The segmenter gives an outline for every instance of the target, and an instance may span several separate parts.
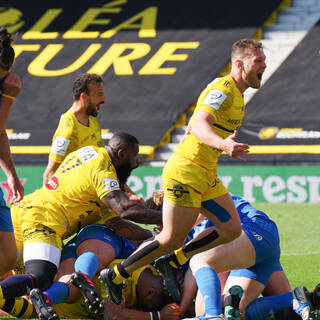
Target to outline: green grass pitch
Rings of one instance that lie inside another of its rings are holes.
[[[276,222],[280,233],[281,249],[282,254],[281,259],[282,266],[288,277],[292,288],[300,285],[304,285],[311,291],[320,280],[320,220],[320,204],[284,204],[256,203],[255,207],[267,213],[270,218]]]

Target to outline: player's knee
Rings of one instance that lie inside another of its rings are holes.
[[[233,240],[239,237],[240,236],[242,231],[241,226],[238,227],[240,228],[235,228],[235,229],[231,231],[231,240]]]
[[[206,258],[201,254],[191,257],[191,258],[189,261],[189,266],[193,273],[194,274],[198,269],[203,267],[207,267],[211,268],[211,265],[209,265]]]
[[[41,290],[45,290],[49,288],[51,285],[53,281],[55,275],[57,271],[57,267],[52,262],[41,260],[30,260],[25,263],[25,265],[26,273],[30,275],[33,279],[35,288],[37,288]]]
[[[166,248],[167,253],[168,252],[171,252],[179,248],[183,245],[184,241],[184,239],[180,239],[177,237],[165,237],[163,238],[159,238],[158,240],[160,244],[161,247]]]
[[[224,230],[224,238],[226,242],[229,242],[234,240],[240,236],[242,231],[241,226],[242,225],[239,225],[235,224],[231,226],[231,227],[226,230]]]

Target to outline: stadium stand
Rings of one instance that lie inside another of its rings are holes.
[[[182,6],[179,2],[168,0],[141,0],[133,1],[119,0],[106,2],[85,0],[78,3],[76,7],[69,1],[15,1],[13,8],[10,0],[3,0],[0,12],[0,20],[11,32],[18,32],[16,44],[17,57],[14,70],[22,76],[24,88],[11,114],[8,130],[16,163],[25,163],[46,162],[52,136],[61,115],[71,104],[71,85],[76,75],[82,72],[95,72],[103,75],[106,89],[107,102],[99,116],[105,140],[115,131],[124,130],[136,136],[144,147],[141,151],[151,158],[154,149],[175,125],[177,120],[185,121],[183,114],[195,100],[202,88],[224,68],[229,58],[231,44],[240,38],[253,37],[261,26],[281,3],[281,0],[273,0],[261,2],[254,0],[220,2],[214,5],[209,0],[201,2],[189,1]]]

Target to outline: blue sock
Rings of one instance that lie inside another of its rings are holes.
[[[293,297],[291,292],[284,294],[259,298],[255,300],[247,307],[245,312],[247,320],[263,320],[272,315],[283,310],[288,309],[292,309],[293,303]]]
[[[55,281],[54,281],[50,287],[45,291],[43,292],[50,300],[52,305],[61,303],[66,302],[69,297],[70,292],[70,288],[69,287],[66,283]]]
[[[97,256],[92,252],[86,252],[82,254],[77,258],[77,259],[74,266],[76,271],[79,271],[84,273],[88,275],[92,279],[95,274],[97,271],[99,266],[99,262]]]
[[[220,281],[216,272],[216,271],[211,268],[207,267],[203,267],[196,271],[195,276],[196,281],[199,289],[204,301],[205,307],[205,312],[207,315],[216,316],[222,314],[221,297],[221,288]]]

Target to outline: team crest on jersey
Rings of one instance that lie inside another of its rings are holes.
[[[54,141],[52,145],[51,152],[57,155],[64,156],[65,156],[67,150],[70,143],[70,140],[60,136],[56,136]]]
[[[227,96],[226,94],[218,90],[210,90],[205,99],[203,100],[202,104],[208,105],[214,109],[217,110],[219,109],[221,105],[225,100]]]
[[[120,189],[119,184],[119,183],[116,179],[110,178],[104,178],[105,188],[108,191],[118,189]]]
[[[82,159],[84,163],[88,163],[87,162],[98,157],[98,153],[96,152],[94,148],[89,146],[90,147],[84,147],[75,152],[77,153],[77,155]]]

